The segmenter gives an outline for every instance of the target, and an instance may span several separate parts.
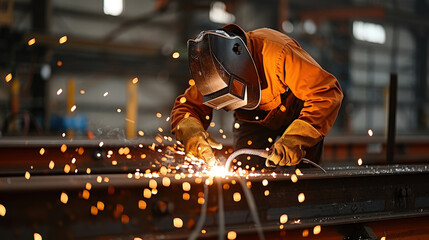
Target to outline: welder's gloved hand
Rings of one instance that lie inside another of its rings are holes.
[[[298,164],[301,160],[306,154],[306,149],[311,147],[315,145],[322,140],[322,136],[313,126],[306,122],[297,118],[286,130],[280,139],[275,142],[271,148],[271,152],[266,161],[266,167],[275,166],[290,166]]]
[[[212,148],[218,149],[222,149],[222,144],[219,143],[210,136],[208,132],[205,131],[200,121],[193,117],[188,117],[179,122],[176,132],[176,138],[184,144],[186,153],[198,158],[202,159],[210,166],[214,166],[219,163],[214,154]]]

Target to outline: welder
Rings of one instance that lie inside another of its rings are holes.
[[[292,38],[275,30],[264,28],[246,32],[236,24],[229,24],[220,29],[203,31],[194,39],[188,40],[189,68],[195,84],[190,86],[183,95],[178,96],[171,113],[171,129],[179,141],[184,144],[186,153],[203,160],[210,165],[218,164],[213,150],[223,147],[206,131],[212,119],[213,109],[230,111],[234,110],[233,146],[234,150],[245,148],[270,149],[270,155],[257,165],[278,166],[290,166],[298,164],[304,156],[318,163],[321,157],[324,137],[328,134],[337,116],[343,96],[341,88],[336,78],[325,70]]]

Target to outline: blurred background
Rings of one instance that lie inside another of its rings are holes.
[[[100,0],[94,1],[38,0],[0,0],[0,77],[0,120],[3,143],[21,136],[28,140],[43,137],[55,138],[137,140],[150,142],[158,134],[169,135],[168,117],[175,98],[187,88],[190,77],[187,62],[186,40],[196,36],[201,30],[216,29],[228,23],[236,23],[248,31],[264,27],[275,29],[295,38],[324,69],[336,76],[343,89],[345,96],[337,121],[327,138],[326,145],[362,142],[366,152],[382,152],[387,131],[388,111],[388,93],[390,74],[397,73],[398,81],[396,119],[396,133],[404,149],[409,149],[412,141],[420,145],[418,154],[425,154],[426,138],[429,132],[428,67],[429,0],[346,0],[317,1],[313,0],[242,0],[220,1],[190,0]],[[215,111],[213,135],[226,144],[231,143],[233,121],[232,112]],[[346,156],[355,158],[356,153],[352,152]]]

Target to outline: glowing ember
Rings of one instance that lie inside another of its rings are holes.
[[[188,82],[189,85],[191,86],[195,85],[195,81],[192,79],[191,78]]]
[[[203,205],[205,201],[203,197],[199,197],[201,198],[198,198],[198,204]]]
[[[163,130],[160,126],[158,129],[159,132],[163,132]]]
[[[273,142],[273,140],[270,136],[270,138],[268,138],[268,142],[271,143]]]
[[[148,199],[151,198],[152,193],[150,189],[145,188],[143,192],[143,196]]]
[[[297,175],[293,174],[291,176],[291,180],[294,184],[295,183],[299,180],[298,179]]]
[[[45,151],[44,147],[43,149],[42,147],[39,152],[41,154],[39,155],[44,155]]]
[[[206,234],[207,231],[204,229],[202,229],[201,232],[202,234]]]
[[[89,200],[90,195],[89,191],[85,189],[84,189],[82,193],[82,197],[87,200],[88,198]]]
[[[211,122],[210,125],[210,127],[215,127],[216,123],[215,125],[215,122]]]
[[[185,200],[189,200],[190,198],[190,194],[186,193],[183,193],[182,197],[184,201]]]
[[[67,40],[67,36],[64,36],[59,39],[59,43],[62,44],[66,42]]]
[[[286,111],[286,107],[283,105],[281,105],[280,108],[281,111],[284,112]]]
[[[10,73],[6,75],[5,80],[6,82],[10,82],[12,79],[12,74]]]
[[[164,177],[162,180],[162,182],[163,186],[168,187],[170,186],[171,182],[171,181],[168,177]]]
[[[156,112],[156,117],[161,118],[162,116],[162,114],[158,112],[157,114]]]
[[[269,190],[265,190],[264,193],[265,196],[269,196],[270,193]]]
[[[190,183],[188,182],[183,182],[182,185],[183,190],[186,191],[190,191],[191,187]]]
[[[97,215],[98,214],[98,210],[96,206],[91,206],[91,210],[90,210],[92,215]]]
[[[143,200],[139,200],[138,203],[138,208],[143,210],[146,209],[147,205],[145,201]]]
[[[60,89],[57,90],[56,94],[59,95],[64,91],[60,88]]]
[[[235,192],[233,195],[233,199],[236,203],[237,202],[241,201],[241,194],[239,192]]]
[[[61,67],[63,64],[63,62],[59,60],[57,62],[57,66]]]
[[[91,169],[89,168],[87,168],[86,171],[87,174],[90,174],[91,173]]]
[[[369,129],[368,131],[368,135],[371,136],[373,136],[373,132],[372,129]]]
[[[362,158],[359,158],[358,160],[358,164],[360,167],[363,163],[363,162]]]
[[[105,206],[103,202],[99,201],[97,201],[97,209],[101,211],[103,211]]]
[[[105,98],[108,94],[108,92],[105,92],[103,95]]]
[[[80,90],[80,94],[83,94],[81,95],[85,94],[85,90]]]
[[[108,183],[106,182],[109,182],[109,178],[108,177],[104,177],[103,181],[104,179],[104,182]]]
[[[303,175],[300,169],[298,167],[295,171],[295,174],[298,175]]]
[[[132,240],[143,240],[143,239],[138,237],[134,237],[134,239]]]
[[[132,79],[132,83],[134,84],[138,83],[139,79],[136,77]]]
[[[157,182],[153,179],[152,178],[149,182],[149,187],[153,189],[157,188]]]
[[[64,144],[62,144],[60,149],[62,153],[63,151],[63,153],[67,150],[67,146]]]
[[[0,216],[5,216],[6,212],[6,209],[4,205],[0,204]]]
[[[227,239],[230,240],[236,239],[237,235],[235,231],[229,231],[227,235]]]
[[[386,237],[384,236],[379,239],[381,240],[386,240]]]
[[[138,133],[140,136],[144,136],[144,132],[141,130],[139,130]]]
[[[35,38],[30,39],[28,42],[29,47],[30,46],[34,44],[35,44],[36,41]]]
[[[66,204],[68,201],[68,195],[64,192],[62,192],[60,197],[60,201],[64,204]]]
[[[223,176],[230,175],[229,171],[223,166],[214,166],[209,170],[208,174],[212,176]]]
[[[92,186],[91,183],[87,182],[85,186],[85,187],[87,190],[91,190]]]
[[[76,109],[76,105],[73,105],[70,110],[72,112],[74,112]]]
[[[280,222],[281,224],[285,224],[288,220],[288,216],[285,214],[284,214],[280,216]]]
[[[303,230],[302,235],[302,237],[308,237],[309,235],[309,231],[310,230],[307,229]]]
[[[67,163],[64,167],[64,171],[65,173],[69,173],[71,169],[70,170],[70,165],[68,164]]]
[[[99,147],[102,147],[104,144],[105,143],[101,141],[99,144]]]
[[[206,120],[209,120],[210,118],[209,114],[208,116],[207,114],[205,117]]]
[[[38,233],[35,233],[33,234],[34,240],[42,240],[42,236]]]
[[[321,225],[316,225],[313,229],[313,234],[316,235],[320,234],[321,230]]]
[[[247,143],[249,146],[252,145],[252,141],[250,140],[249,139]]]
[[[230,185],[226,183],[224,184],[223,185],[223,189],[225,190],[229,190],[230,186]]]
[[[183,226],[183,222],[181,218],[175,218],[174,217],[173,222],[174,227],[178,228],[182,228]]]
[[[183,103],[182,104],[186,102],[186,97],[181,97],[179,101],[181,102],[179,103]]]
[[[117,161],[115,160],[113,160],[112,163],[113,166],[116,166],[117,165]]]
[[[53,161],[50,161],[49,164],[49,169],[53,170],[52,169],[54,168],[55,164]]]
[[[176,59],[180,57],[180,53],[178,52],[174,52],[172,55],[173,58]]]
[[[262,182],[263,187],[264,186],[267,186],[268,184],[268,180],[266,179],[265,178]]]
[[[27,170],[25,173],[25,177],[27,180],[30,179],[30,174]]]
[[[239,123],[235,123],[234,126],[235,129],[239,129],[240,128],[240,124]]]
[[[304,193],[300,193],[298,196],[298,200],[300,203],[304,202],[305,198],[305,197]]]
[[[100,183],[102,182],[102,177],[101,176],[97,176],[96,180],[99,184]]]

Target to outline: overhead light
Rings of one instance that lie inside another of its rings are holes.
[[[290,21],[286,20],[287,21],[283,21],[282,24],[282,29],[285,33],[289,33],[289,34],[293,32],[294,28],[293,22],[292,24]]]
[[[382,25],[378,24],[371,23],[359,21],[354,21],[353,24],[353,36],[358,40],[370,42],[375,43],[384,44],[386,39],[386,33],[385,29]]]
[[[226,10],[226,6],[224,2],[216,1],[211,5],[211,7],[209,13],[209,17],[210,21],[217,23],[227,24],[232,23],[235,21],[235,16],[232,14],[227,12]]]
[[[106,15],[108,15],[117,16],[121,14],[123,10],[123,0],[103,0],[103,10]]]
[[[305,19],[303,26],[304,30],[306,33],[311,35],[316,33],[317,27],[316,25],[312,20],[308,19],[306,21]]]

